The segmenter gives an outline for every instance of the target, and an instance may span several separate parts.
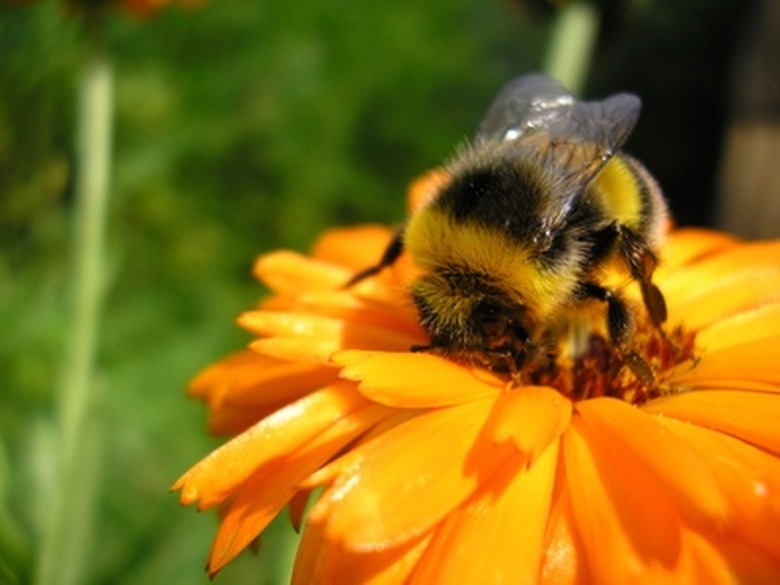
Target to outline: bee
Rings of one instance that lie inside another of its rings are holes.
[[[408,290],[430,344],[418,348],[513,375],[554,354],[557,341],[570,329],[574,313],[595,306],[611,345],[626,356],[626,363],[641,377],[648,377],[647,367],[630,347],[637,309],[626,302],[620,292],[604,283],[606,268],[615,265],[640,286],[642,302],[652,325],[659,330],[667,315],[663,294],[651,279],[658,262],[657,252],[667,217],[667,206],[656,182],[640,162],[619,150],[637,122],[641,103],[635,95],[620,93],[599,101],[577,101],[557,80],[536,74],[515,78],[498,93],[472,140],[446,165],[449,178],[420,210],[413,214],[387,247],[378,263],[354,275],[348,287],[392,265],[405,250],[422,271]]]

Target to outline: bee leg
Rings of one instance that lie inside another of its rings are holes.
[[[608,313],[608,325],[610,340],[614,346],[622,346],[627,340],[632,328],[632,321],[630,313],[623,300],[610,290],[595,283],[583,283],[580,287],[578,295],[582,300],[593,299],[607,303]]]
[[[624,227],[618,226],[616,228],[619,236],[622,253],[630,269],[632,276],[639,283],[643,301],[651,321],[662,337],[670,346],[679,357],[683,354],[683,348],[666,334],[661,325],[667,320],[667,309],[664,297],[661,291],[651,280],[658,261],[655,255],[634,231]],[[694,360],[699,359],[694,356]]]
[[[586,283],[581,286],[580,295],[585,299],[596,299],[607,303],[608,309],[608,326],[611,343],[618,348],[622,348],[628,339],[632,328],[632,321],[630,313],[623,300],[610,290],[594,283]],[[650,387],[655,386],[655,376],[649,364],[634,350],[629,349],[622,354],[623,363],[628,366],[634,375],[644,385]]]
[[[519,352],[508,346],[508,347],[492,349],[485,348],[482,353],[478,361],[481,366],[498,373],[508,374],[510,381],[510,386],[521,382],[524,369],[528,361],[529,355],[524,351]]]
[[[656,385],[656,377],[646,360],[641,357],[636,351],[630,350],[624,357],[624,362],[631,370],[636,377],[644,386],[652,388]]]
[[[628,265],[633,278],[639,283],[643,301],[653,324],[660,329],[661,324],[667,320],[667,310],[665,300],[661,291],[652,281],[652,276],[657,264],[657,258],[647,245],[634,231],[624,227],[617,226],[622,254]]]
[[[350,278],[348,282],[343,285],[343,288],[349,288],[367,278],[377,274],[387,267],[391,266],[399,257],[403,251],[403,231],[398,231],[385,249],[379,262],[376,264],[360,271]]]

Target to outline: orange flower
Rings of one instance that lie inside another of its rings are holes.
[[[259,337],[247,350],[207,369],[192,385],[191,393],[209,403],[211,431],[237,435],[184,474],[175,484],[185,505],[198,502],[200,509],[219,506],[223,517],[208,560],[212,575],[250,544],[288,504],[298,525],[312,490],[324,486],[309,512],[294,571],[294,582],[416,583],[563,582],[775,582],[780,575],[780,242],[745,244],[713,231],[683,230],[670,234],[655,281],[665,293],[669,309],[668,340],[649,329],[637,337],[658,381],[649,393],[611,355],[603,342],[582,362],[525,386],[429,353],[411,353],[408,348],[426,341],[404,289],[415,272],[407,259],[346,291],[340,286],[359,269],[376,262],[392,233],[378,226],[326,233],[310,256],[280,251],[259,258],[254,272],[275,294],[258,309],[244,314],[238,322]],[[412,200],[424,200],[431,183],[416,184]]]

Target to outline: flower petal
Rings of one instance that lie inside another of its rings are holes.
[[[528,463],[532,463],[540,453],[544,451],[550,443],[557,439],[570,422],[572,410],[572,403],[557,391],[547,387],[526,386],[502,393],[488,424],[488,431],[496,442],[512,441],[520,452],[528,458]]]
[[[653,400],[642,408],[647,412],[658,413],[728,434],[780,456],[780,395],[766,393],[712,390],[681,393]]]
[[[277,251],[259,257],[255,262],[253,269],[254,275],[274,292],[294,297],[303,292],[321,290],[334,290],[340,288],[348,281],[352,274],[350,269],[320,260],[310,258],[301,254],[289,251]]]
[[[242,433],[273,412],[286,406],[287,402],[281,402],[274,405],[259,407],[236,406],[229,404],[224,404],[217,408],[210,410],[208,417],[208,427],[209,433],[215,436],[226,436],[230,437]]]
[[[356,227],[335,229],[329,230],[318,239],[312,251],[313,257],[344,266],[354,272],[377,263],[382,256],[385,249],[394,235],[394,231],[384,225],[364,225]]]
[[[402,408],[420,408],[446,406],[489,397],[496,397],[506,385],[505,381],[485,370],[469,368],[430,353],[391,352],[354,350],[338,352],[332,356],[332,361],[342,367],[341,377],[358,382],[358,390],[368,398],[380,403]]]
[[[720,232],[694,228],[688,228],[674,231],[669,234],[663,244],[662,251],[662,261],[655,276],[662,283],[668,275],[679,272],[682,268],[700,261],[704,258],[724,251],[739,244],[738,240],[731,236]]]
[[[326,365],[282,360],[258,353],[249,349],[224,359],[209,367],[196,377],[188,389],[189,394],[207,400],[212,408],[217,408],[227,403],[238,406],[259,407],[293,400],[306,393],[335,381],[337,374],[337,370]]]
[[[341,290],[358,271],[376,265],[380,260],[392,236],[393,231],[377,226],[362,226],[327,232],[315,246],[314,259],[299,255],[296,259],[291,252],[281,252],[279,258],[272,254],[261,257],[255,264],[255,275],[273,290],[297,298],[302,294],[314,291]],[[349,292],[358,296],[391,303],[398,307],[405,305],[405,287],[417,272],[407,254],[402,254],[393,265],[372,278],[368,278],[348,288]]]
[[[544,584],[555,585],[563,583],[572,584],[586,584],[594,582],[587,572],[584,552],[585,548],[576,530],[576,524],[571,506],[571,499],[568,493],[568,484],[565,465],[560,464],[563,458],[559,457],[559,468],[547,530],[545,541],[543,545],[543,554],[539,578],[539,582]]]
[[[442,168],[438,168],[424,174],[411,183],[407,193],[407,206],[410,213],[414,213],[431,201],[438,193],[442,186],[446,183],[449,178],[450,174]]]
[[[399,303],[390,303],[354,294],[351,290],[328,290],[301,294],[296,299],[297,307],[304,309],[308,313],[312,313],[349,321],[354,321],[412,335],[418,344],[424,344],[427,338],[419,324],[416,313],[411,306],[399,306]]]
[[[761,383],[767,386],[767,391],[780,392],[780,335],[775,335],[737,345],[724,347],[718,350],[706,353],[697,364],[692,367],[687,365],[670,372],[668,383],[673,387],[687,389],[749,389],[751,383]]]
[[[337,420],[309,443],[303,446],[289,458],[270,460],[242,482],[228,501],[221,523],[210,552],[208,570],[212,576],[237,555],[258,536],[296,493],[298,482],[320,466],[362,432],[387,414],[387,410],[379,405],[370,405],[351,415]]]
[[[324,525],[308,523],[297,553],[292,579],[292,585],[308,585],[314,583],[354,583],[364,585],[395,585],[401,583],[406,583],[420,556],[429,544],[430,535],[415,539],[396,547],[380,551],[368,552],[364,551],[358,552],[348,550],[329,540]]]
[[[504,446],[498,446],[482,435],[483,426],[494,404],[494,399],[485,399],[421,414],[394,427],[376,440],[366,443],[354,452],[354,467],[346,470],[322,496],[310,513],[310,522],[327,522],[329,537],[354,551],[368,551],[390,548],[422,535],[471,495],[512,452]]]
[[[780,242],[772,243],[762,243],[740,246],[702,261],[675,274],[664,281],[662,290],[669,301],[669,323],[674,324],[682,323],[688,330],[697,330],[738,312],[761,306],[780,299],[780,264],[777,259],[780,255]]]
[[[253,311],[243,314],[239,319],[239,324],[257,335],[270,337],[270,339],[260,339],[252,343],[251,347],[256,350],[287,359],[303,359],[326,360],[332,353],[341,349],[381,349],[389,351],[407,350],[417,340],[410,335],[366,324],[318,315],[293,312]]]
[[[217,504],[225,499],[263,464],[290,455],[344,417],[348,417],[371,404],[355,391],[350,383],[338,382],[330,386],[312,393],[276,412],[213,452],[183,475],[174,485],[172,489],[182,489],[181,500],[184,505],[199,501],[201,509]]]
[[[699,331],[696,336],[696,345],[698,349],[708,354],[731,346],[742,345],[750,342],[761,341],[772,337],[777,338],[780,328],[780,301],[736,313],[713,324]],[[775,349],[776,355],[780,355],[780,351],[776,344]],[[776,338],[774,343],[779,344]]]
[[[384,440],[379,438],[393,428],[419,416],[419,411],[411,409],[396,410],[370,429],[355,442],[349,452],[323,466],[301,482],[301,488],[313,489],[338,482],[343,482],[343,478],[348,478],[353,471],[359,468],[363,455],[362,446],[370,443],[375,440]]]
[[[594,583],[607,584],[621,584],[641,580],[649,583],[667,581],[678,571],[681,552],[680,521],[679,514],[663,491],[644,467],[631,453],[609,450],[602,437],[595,437],[579,417],[575,417],[572,424],[563,436],[563,447],[568,493],[579,539],[583,542],[589,573]]]
[[[687,553],[690,558],[691,576],[686,582],[731,585],[735,583],[777,583],[780,578],[780,564],[777,556],[772,557],[753,547],[739,540],[730,539],[718,534],[701,535],[691,531],[686,531],[685,537]]]
[[[518,454],[502,465],[468,502],[449,515],[437,532],[423,556],[411,583],[533,583],[537,581],[542,555],[542,543],[544,539],[558,460],[558,443],[554,442],[544,451],[533,465],[526,467],[524,457]]]
[[[640,465],[649,476],[649,482],[654,482],[664,490],[666,499],[674,502],[686,518],[704,522],[714,526],[724,525],[730,508],[702,457],[684,442],[661,426],[654,417],[620,400],[608,398],[600,398],[577,403],[577,410],[586,426],[592,443],[596,441],[605,452],[610,452],[614,458],[631,459],[634,465]],[[621,465],[613,464],[618,470]]]
[[[340,348],[338,340],[321,338],[313,339],[304,339],[292,337],[276,337],[256,340],[248,345],[253,351],[281,359],[292,360],[298,360],[303,362],[316,363],[320,365],[327,364],[329,356]]]
[[[664,416],[658,416],[658,422],[699,452],[710,469],[733,510],[729,524],[723,532],[734,537],[756,549],[761,549],[776,559],[780,559],[780,507],[780,459],[737,439],[703,427],[686,423]]]
[[[199,398],[212,405],[219,406],[224,400],[225,395],[229,390],[234,377],[243,370],[255,371],[255,366],[262,364],[262,358],[254,352],[245,350],[232,355],[202,370],[190,384],[187,392],[190,396]]]
[[[311,497],[312,491],[309,489],[301,489],[296,491],[288,503],[288,508],[290,520],[293,527],[296,532],[300,532],[303,525],[304,516]]]

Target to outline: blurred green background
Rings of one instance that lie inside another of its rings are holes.
[[[204,560],[217,523],[213,514],[180,509],[168,487],[179,475],[221,441],[206,436],[204,408],[183,396],[187,383],[200,368],[245,344],[248,338],[233,325],[233,318],[263,294],[248,272],[257,253],[279,247],[306,249],[327,226],[367,222],[399,223],[404,217],[404,189],[409,180],[444,160],[471,133],[500,85],[517,75],[544,67],[559,6],[541,1],[430,0],[426,2],[267,1],[211,2],[197,10],[167,9],[147,20],[112,13],[105,32],[115,70],[114,152],[106,250],[106,283],[95,370],[96,405],[87,415],[102,428],[93,458],[98,479],[73,538],[85,538],[84,583],[205,583]],[[0,537],[0,583],[33,583],[46,521],[56,439],[57,399],[71,320],[74,221],[75,93],[85,51],[79,17],[54,1],[0,4]],[[583,94],[592,98],[627,89],[643,97],[645,111],[627,149],[641,158],[662,182],[680,224],[712,221],[724,132],[731,113],[732,63],[755,3],[736,0],[613,0],[597,4],[601,26]],[[278,583],[286,580],[293,531],[280,521],[265,541],[258,558],[246,553],[217,577],[219,583]]]

